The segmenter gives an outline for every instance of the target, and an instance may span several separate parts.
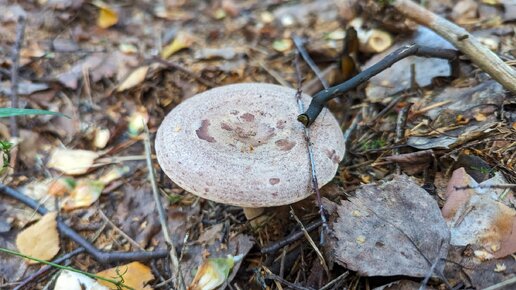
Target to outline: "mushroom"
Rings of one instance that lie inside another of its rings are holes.
[[[156,154],[161,167],[171,180],[184,189],[198,196],[214,201],[243,207],[247,218],[251,219],[261,214],[263,208],[290,204],[308,197],[311,193],[311,174],[303,125],[295,119],[299,113],[295,90],[277,85],[253,83],[243,83],[218,87],[193,96],[177,106],[166,116],[158,130],[155,143]],[[344,153],[344,142],[338,122],[330,112],[326,111],[310,128],[319,185],[322,186],[332,180]],[[311,98],[303,93],[302,100],[307,107]]]

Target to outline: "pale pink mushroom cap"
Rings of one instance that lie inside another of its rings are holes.
[[[215,88],[189,98],[175,108],[166,116],[157,133],[156,142],[156,151],[159,164],[171,180],[186,190],[201,197],[217,202],[245,207],[266,207],[290,204],[303,199],[311,194],[311,172],[304,132],[304,126],[296,119],[299,113],[295,90],[277,85],[252,83],[242,83]],[[310,128],[319,185],[322,186],[332,180],[344,153],[344,143],[342,133],[334,116],[325,109]],[[307,108],[311,98],[307,95],[303,95],[302,100]]]

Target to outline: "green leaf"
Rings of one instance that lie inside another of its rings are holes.
[[[62,117],[70,118],[69,116],[56,112],[44,110],[32,109],[8,108],[0,108],[0,118],[15,116],[32,115],[56,115]]]

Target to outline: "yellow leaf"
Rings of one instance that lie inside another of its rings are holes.
[[[57,212],[50,212],[45,215],[37,222],[19,233],[16,239],[16,245],[19,251],[25,255],[43,260],[51,260],[59,251],[59,237],[56,220]],[[37,262],[28,259],[28,263],[33,264]]]
[[[70,210],[83,207],[87,207],[94,203],[100,197],[101,193],[105,186],[101,181],[91,180],[84,179],[77,182],[77,183],[73,190],[67,198],[63,199],[62,208],[66,210]]]
[[[207,259],[198,267],[197,272],[194,278],[191,283],[188,287],[188,290],[211,290],[216,288],[224,283],[228,276],[235,263],[241,260],[244,257],[240,255],[236,256],[228,255],[228,258],[211,258]]]
[[[194,38],[189,34],[185,32],[179,32],[178,34],[170,44],[164,47],[161,53],[162,58],[166,59],[175,53],[181,50],[189,47],[193,44],[194,40]]]
[[[98,26],[105,29],[110,27],[118,23],[118,15],[116,11],[115,11],[110,7],[104,3],[98,1],[94,3],[99,9],[99,14],[97,18],[97,26]]]
[[[106,278],[115,280],[120,281],[123,279],[123,284],[132,288],[136,290],[145,289],[143,290],[152,289],[150,286],[145,286],[148,282],[154,279],[154,277],[149,268],[143,264],[139,262],[133,262],[128,264],[127,264],[105,270],[98,273],[96,275]],[[102,280],[98,280],[99,283],[112,289],[117,289],[117,287],[111,283]]]
[[[142,66],[133,71],[119,86],[117,89],[117,93],[122,91],[127,90],[136,86],[144,81],[148,71],[149,67],[147,66]]]

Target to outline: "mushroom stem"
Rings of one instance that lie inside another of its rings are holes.
[[[264,212],[264,208],[260,207],[256,208],[244,207],[243,210],[245,215],[248,220],[250,220],[254,219],[259,216]]]

